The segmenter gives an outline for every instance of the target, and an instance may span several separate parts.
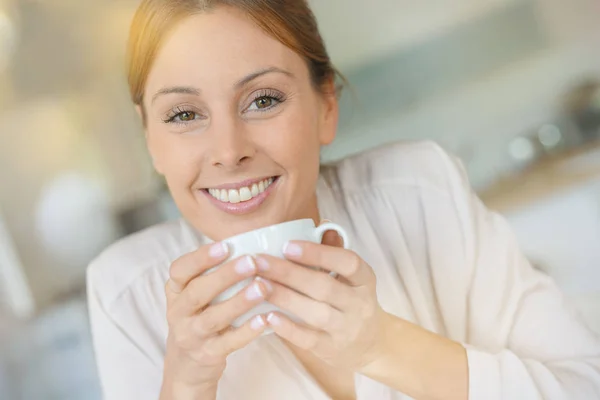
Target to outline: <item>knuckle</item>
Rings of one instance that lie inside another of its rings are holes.
[[[219,346],[213,341],[207,341],[201,347],[201,351],[199,352],[200,356],[204,358],[204,361],[215,359],[223,356],[222,351],[219,350],[220,346]]]
[[[195,319],[194,324],[194,333],[201,337],[206,337],[211,335],[215,333],[219,330],[219,324],[215,317],[210,313],[203,313]]]
[[[200,350],[193,352],[193,358],[196,363],[207,366],[209,365],[211,366],[219,362],[223,357],[218,355],[214,355],[208,352],[210,347],[206,346],[202,346]]]
[[[173,342],[174,341],[176,347],[179,349],[187,350],[188,348],[188,341],[181,336],[174,336]]]
[[[186,289],[185,294],[186,292],[186,299],[189,305],[198,309],[199,309],[205,306],[204,301],[202,294],[203,293],[202,282],[199,277],[191,282]]]
[[[236,328],[238,329],[233,329],[217,337],[215,337],[210,346],[206,346],[205,352],[212,357],[220,357],[225,358],[245,345],[249,341],[247,338],[248,334],[244,328]]]
[[[173,341],[177,348],[185,350],[189,350],[191,347],[191,343],[190,336],[187,329],[186,329],[179,324],[172,329]]]
[[[351,275],[355,275],[360,269],[362,264],[362,259],[356,253],[352,253],[348,267],[348,273],[351,277]]]
[[[221,348],[221,354],[223,356],[227,356],[237,350],[237,346],[231,341],[233,340],[224,340],[227,338],[223,338],[224,342]]]
[[[177,283],[179,283],[185,278],[183,275],[184,271],[183,270],[184,256],[183,256],[172,262],[172,263],[169,270],[169,275],[171,279]]]

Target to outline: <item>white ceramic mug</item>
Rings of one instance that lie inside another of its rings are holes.
[[[348,236],[345,230],[337,224],[328,222],[316,227],[312,219],[303,219],[283,223],[254,230],[223,240],[229,246],[230,254],[229,260],[238,258],[245,255],[267,254],[276,257],[283,258],[283,247],[289,241],[295,240],[321,243],[325,232],[332,230],[337,232],[343,239],[345,248],[349,248],[350,244]],[[297,322],[297,318],[267,302],[263,302],[235,320],[231,325],[237,328],[256,315],[265,314],[274,311],[281,312]],[[213,304],[225,301],[244,289],[252,282],[253,278],[248,278],[227,289],[213,300]]]

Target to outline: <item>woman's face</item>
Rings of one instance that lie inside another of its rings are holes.
[[[331,86],[326,94],[317,91],[311,81],[308,67],[302,58],[283,44],[266,34],[241,12],[228,7],[219,7],[215,11],[188,17],[169,35],[157,57],[147,81],[144,102],[147,118],[147,143],[157,171],[165,177],[174,199],[185,218],[206,235],[217,240],[260,227],[300,218],[318,218],[315,190],[318,177],[320,146],[333,141],[337,124],[337,102]]]

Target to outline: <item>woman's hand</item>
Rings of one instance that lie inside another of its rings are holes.
[[[268,301],[303,320],[306,324],[298,324],[279,314],[269,314],[267,321],[279,336],[333,366],[357,372],[414,398],[431,399],[466,399],[468,391],[468,372],[466,352],[463,346],[383,311],[377,302],[375,274],[369,265],[353,252],[341,248],[306,242],[291,242],[285,249],[286,260],[261,255],[257,260],[260,274],[272,288]],[[337,279],[324,272],[316,271],[306,266],[319,268],[339,274]]]
[[[219,294],[233,285],[256,274],[256,265],[251,257],[245,257],[227,262],[215,271],[205,274],[208,270],[224,261],[228,255],[228,248],[220,242],[185,255],[172,263],[170,270],[170,277],[165,288],[167,300],[167,316],[169,331],[165,361],[164,379],[161,399],[182,399],[215,398],[217,385],[225,368],[227,356],[234,351],[244,347],[263,332],[266,324],[263,316],[256,316],[241,327],[236,329],[230,328],[231,322],[264,300],[267,288],[258,280],[254,280],[247,288],[228,300],[218,304],[210,305],[211,301]]]
[[[358,371],[378,358],[388,316],[379,306],[376,295],[376,280],[373,270],[355,253],[346,249],[307,242],[289,242],[284,251],[287,260],[261,255],[257,260],[260,275],[267,279],[272,287],[269,302],[300,318],[306,325],[298,324],[279,314],[270,314],[267,318],[275,333],[299,348],[310,351],[316,356],[331,365]],[[320,272],[305,266],[321,268],[339,274],[336,279],[325,272]]]

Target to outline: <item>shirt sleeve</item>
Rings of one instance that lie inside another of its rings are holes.
[[[87,283],[88,293],[88,303],[93,343],[100,381],[103,393],[103,399],[108,400],[158,399],[162,382],[162,368],[154,363],[151,358],[137,342],[135,329],[125,327],[123,315],[112,313],[108,310],[109,306],[103,302],[99,288],[102,282],[100,273],[99,275],[92,265],[88,271]],[[125,312],[126,307],[118,309]]]
[[[470,281],[467,292],[467,343],[464,344],[467,352],[469,371],[469,400],[543,399],[548,400],[600,399],[600,340],[586,325],[549,276],[534,268],[520,251],[514,235],[505,219],[487,209],[472,191],[461,165],[445,154],[443,158],[449,175],[456,209],[462,225]],[[489,337],[501,338],[500,343],[490,344]]]

